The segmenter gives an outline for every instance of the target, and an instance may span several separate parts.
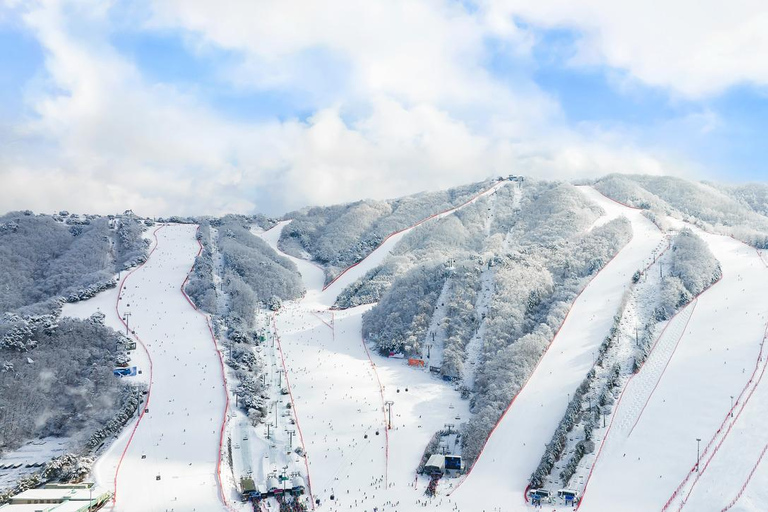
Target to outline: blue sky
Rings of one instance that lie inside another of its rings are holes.
[[[767,74],[757,44],[752,61],[735,42],[714,49],[712,41],[738,40],[751,16],[747,9],[728,24],[702,18],[699,27],[674,34],[675,20],[660,22],[638,2],[633,24],[598,0],[589,1],[589,16],[573,7],[543,8],[536,3],[372,2],[367,10],[341,2],[327,12],[298,1],[281,4],[227,1],[215,9],[208,2],[102,3],[83,0],[58,4],[30,2],[7,6],[0,17],[0,127],[8,150],[0,162],[9,188],[53,187],[33,199],[16,190],[1,199],[16,207],[69,202],[96,209],[135,203],[156,213],[191,209],[190,197],[202,193],[209,211],[283,211],[306,204],[395,195],[467,182],[510,170],[550,178],[591,177],[613,172],[651,172],[731,182],[766,181],[766,146],[762,141],[768,118]],[[73,201],[71,190],[89,191]]]

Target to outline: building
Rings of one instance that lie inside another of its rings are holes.
[[[462,467],[462,460],[461,456],[453,455],[445,455],[445,466],[446,470],[461,471]]]
[[[27,490],[10,498],[10,503],[0,507],[0,512],[87,512],[98,510],[112,497],[110,492],[96,486],[92,483],[84,483],[82,484],[48,484],[42,487]]]
[[[440,454],[434,454],[429,457],[426,465],[424,467],[424,473],[431,475],[440,475],[444,474],[445,470],[445,456]]]

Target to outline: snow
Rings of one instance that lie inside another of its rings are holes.
[[[466,347],[467,359],[464,369],[463,379],[465,388],[472,389],[474,386],[475,376],[482,346],[487,326],[485,319],[490,309],[490,302],[494,292],[494,267],[486,267],[483,271],[480,279],[481,287],[475,307],[476,310],[481,319],[480,325],[475,335],[471,338]]]
[[[155,510],[220,510],[222,506],[216,477],[221,426],[225,405],[225,394],[219,360],[204,316],[194,310],[181,293],[180,288],[199,250],[194,225],[169,225],[157,230],[158,245],[148,261],[125,279],[119,302],[121,316],[130,311],[129,326],[144,342],[152,363],[152,384],[148,408],[134,432],[135,421],[131,421],[121,435],[99,458],[93,470],[96,481],[102,486],[112,490],[116,481],[116,501],[111,509],[116,511]],[[65,307],[64,315],[87,317],[98,309],[107,315],[106,324],[119,329],[123,327],[115,314],[114,303],[118,289],[102,293],[87,301]],[[150,371],[149,359],[140,346],[131,359],[142,372],[141,378],[148,382]]]
[[[506,186],[508,182],[499,182],[462,205],[445,211],[431,217],[411,227],[390,236],[374,251],[363,260],[364,264],[354,265],[341,274],[323,290],[317,299],[319,305],[326,307],[331,307],[342,290],[362,277],[370,270],[382,264],[384,260],[391,252],[403,237],[412,229],[425,221],[441,219],[473,203],[482,197],[490,196],[500,188]]]
[[[493,495],[487,498],[486,506],[503,503],[511,510],[526,508],[523,495],[529,478],[565,412],[570,396],[592,366],[594,354],[609,331],[623,295],[631,281],[632,274],[643,265],[661,241],[663,235],[639,212],[613,203],[591,188],[580,187],[581,191],[606,211],[605,221],[624,215],[631,221],[634,233],[633,238],[619,253],[591,282],[577,299],[568,317],[539,364],[491,436],[483,452],[466,480],[451,496],[461,503],[471,503],[487,489],[494,489]]]
[[[427,371],[430,366],[440,367],[442,365],[443,351],[445,344],[445,333],[444,322],[447,312],[446,302],[448,298],[452,283],[450,276],[445,282],[437,301],[437,305],[432,316],[425,338],[422,342],[422,345],[428,348],[427,353],[426,364]]]
[[[15,450],[4,453],[0,459],[0,490],[11,488],[22,478],[41,470],[43,466],[53,458],[63,455],[68,452],[71,442],[69,438],[48,437],[29,442]]]
[[[651,398],[647,400],[648,386],[631,384],[626,387],[616,414],[616,421],[637,416],[637,403],[647,403],[634,429],[611,428],[595,468],[581,509],[586,510],[660,510],[672,496],[676,488],[682,485],[681,491],[668,510],[720,510],[735,496],[747,477],[768,437],[765,388],[749,382],[756,367],[766,327],[768,273],[754,250],[730,238],[699,232],[722,265],[723,278],[684,311],[676,322],[688,321],[675,352],[664,350],[663,339],[656,346],[661,350],[658,358],[668,364],[659,376],[659,365],[646,365],[634,380],[640,382],[646,372],[655,375],[648,381],[658,384]],[[696,462],[697,438],[701,439],[702,460],[700,478],[695,473],[686,480]],[[744,389],[741,402],[737,399],[734,418],[730,418],[731,396],[739,397]],[[685,505],[679,497],[690,495]]]
[[[342,289],[382,262],[408,230],[396,234],[324,290],[325,272],[309,261],[288,256],[299,268],[307,293],[301,301],[288,301],[275,316],[261,313],[257,320],[273,332],[260,350],[273,403],[269,410],[270,440],[263,425],[255,429],[240,411],[230,412],[227,434],[231,438],[233,468],[222,469],[226,498],[234,498],[238,476],[250,473],[258,486],[273,472],[305,473],[319,511],[486,510],[528,510],[522,493],[565,410],[570,396],[592,366],[594,354],[607,334],[634,272],[649,265],[665,237],[641,212],[610,201],[588,186],[578,188],[607,212],[592,227],[624,215],[632,222],[633,239],[585,288],[547,352],[491,436],[473,471],[464,479],[442,478],[435,499],[423,496],[428,480],[415,472],[427,444],[436,431],[467,421],[469,409],[458,390],[422,369],[408,368],[406,361],[378,356],[361,338],[361,318],[371,305],[340,311],[329,310]],[[760,380],[768,355],[759,356],[768,318],[768,258],[730,238],[698,232],[722,264],[724,278],[669,322],[642,370],[626,386],[607,429],[597,429],[594,440],[602,445],[589,480],[583,511],[660,510],[679,485],[681,492],[669,510],[719,510],[734,501],[732,510],[763,511],[768,500],[768,469],[760,456],[768,441],[768,392]],[[117,478],[118,496],[114,510],[224,510],[216,477],[225,393],[218,359],[204,316],[193,310],[178,290],[198,251],[193,226],[173,225],[159,229],[157,249],[147,263],[127,278],[120,302],[120,313],[131,310],[130,326],[146,343],[153,365],[151,402],[128,447]],[[65,305],[64,315],[84,318],[101,309],[108,325],[124,329],[114,311],[118,290],[108,290],[85,302]],[[93,469],[97,482],[109,489],[135,423],[131,423],[102,455]],[[630,301],[622,330],[627,330],[646,314],[650,299],[637,292]],[[149,381],[149,359],[140,346],[131,359],[143,372],[134,379]],[[253,231],[275,249],[286,220],[268,231]],[[690,477],[696,454],[696,438],[702,439],[702,471]],[[478,300],[479,308],[485,305],[493,271],[487,271]],[[578,474],[584,475],[598,454],[591,454]],[[392,401],[392,429],[388,431],[388,401]],[[306,459],[289,449],[300,445],[306,451]],[[730,396],[738,402],[730,418]],[[247,510],[244,504],[232,503],[229,508]],[[282,386],[291,389],[288,397],[279,393]],[[297,432],[289,448],[289,429]],[[468,347],[472,354],[482,335]]]
[[[297,265],[308,292],[303,300],[287,303],[275,318],[274,326],[285,362],[293,398],[297,424],[306,450],[313,498],[320,500],[320,510],[372,510],[375,505],[379,510],[402,509],[406,498],[415,506],[424,501],[423,492],[428,482],[415,473],[425,447],[434,433],[449,424],[458,425],[469,417],[468,405],[454,388],[430,375],[428,371],[409,368],[403,360],[383,358],[365,346],[361,333],[362,315],[371,305],[335,312],[328,311],[340,291],[383,261],[410,229],[390,237],[363,261],[346,272],[323,291],[324,271],[312,263],[286,255]],[[259,235],[275,250],[284,222]],[[392,401],[392,430],[387,430],[386,401]],[[503,184],[498,184],[482,195],[490,194]],[[451,214],[460,207],[440,214],[438,218]]]

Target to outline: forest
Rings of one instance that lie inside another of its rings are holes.
[[[125,337],[103,324],[103,315],[96,315],[87,321],[60,317],[62,303],[86,299],[104,289],[115,286],[117,272],[146,260],[148,244],[143,236],[146,225],[143,220],[130,214],[118,216],[81,216],[62,212],[56,216],[38,215],[26,211],[10,213],[0,217],[0,293],[0,444],[0,452],[17,447],[28,439],[45,436],[71,437],[83,450],[98,430],[104,431],[135,397],[112,373],[115,364],[127,362]]]
[[[313,260],[325,268],[328,282],[342,270],[366,257],[390,234],[406,228],[418,221],[447,209],[460,205],[479,192],[490,187],[493,182],[487,181],[436,192],[426,192],[401,198],[384,201],[364,200],[353,203],[324,207],[309,208],[288,214],[285,218],[293,221],[283,230],[280,240],[280,248],[285,252],[294,256]]]
[[[768,248],[768,219],[765,215],[767,208],[765,200],[768,196],[768,186],[761,184],[753,184],[736,186],[690,181],[668,176],[619,175],[614,174],[596,181],[594,185],[600,192],[624,204],[648,210],[658,216],[668,215],[691,222],[705,230],[734,237],[754,247],[762,249]]]
[[[462,435],[464,456],[471,464],[491,428],[532,370],[562,321],[570,304],[589,278],[607,263],[632,236],[628,220],[619,219],[589,230],[602,212],[570,184],[532,181],[524,189],[504,187],[491,197],[482,199],[453,215],[418,227],[407,235],[379,269],[371,272],[344,291],[336,307],[379,301],[363,318],[363,334],[384,354],[399,352],[418,357],[425,357],[424,345],[429,332],[439,332],[443,347],[441,374],[463,383],[473,414]],[[467,372],[468,348],[473,339],[477,339],[477,371]],[[437,309],[444,309],[439,326],[433,322]]]

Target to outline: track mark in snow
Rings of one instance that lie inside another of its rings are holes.
[[[765,336],[768,277],[765,266],[756,256],[755,250],[728,237],[714,235],[695,230],[705,241],[721,264],[723,272],[722,279],[699,296],[694,313],[662,380],[630,437],[615,434],[616,422],[610,427],[589,481],[590,496],[582,502],[581,509],[600,511],[614,508],[632,495],[632,504],[626,510],[678,510],[690,494],[689,510],[719,510],[726,496],[733,496],[744,481],[755,458],[738,451],[746,447],[763,446],[768,440],[768,427],[754,428],[761,423],[755,418],[768,417],[757,383],[767,361],[761,347]],[[633,388],[626,386],[619,400],[613,420],[617,420]],[[697,438],[701,439],[701,472],[696,472]],[[730,416],[731,395],[734,397],[734,418]],[[741,436],[750,432],[766,437]]]
[[[632,398],[622,400],[622,408],[618,411],[615,425],[617,433],[622,432],[629,436],[641,418],[642,414],[657,388],[660,381],[683,336],[696,307],[697,301],[696,299],[670,320],[650,350],[650,354],[640,370],[627,385],[627,395]]]

